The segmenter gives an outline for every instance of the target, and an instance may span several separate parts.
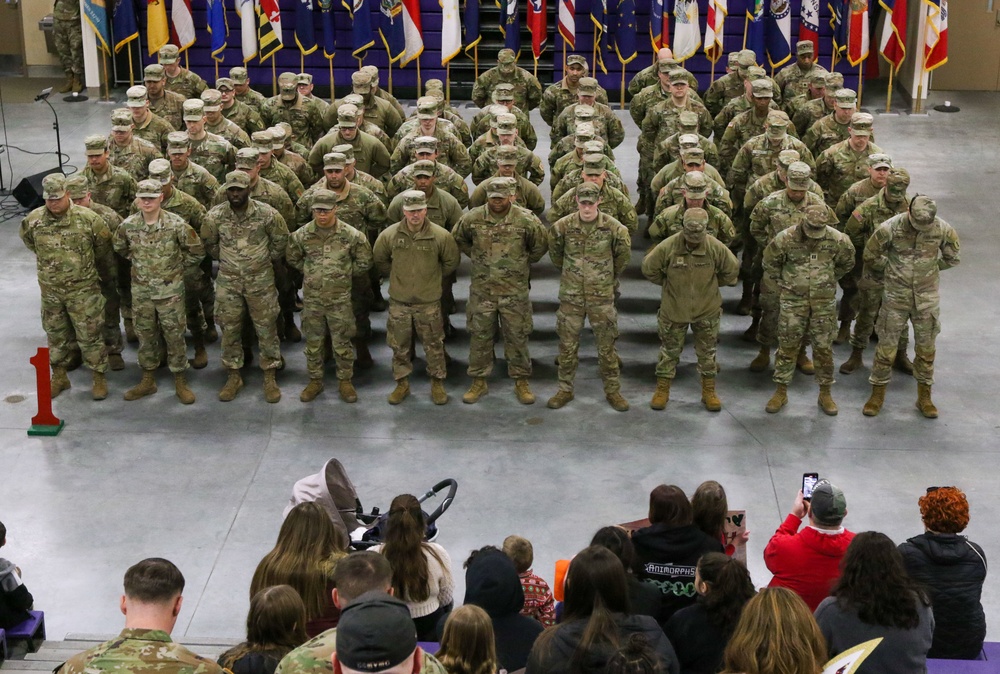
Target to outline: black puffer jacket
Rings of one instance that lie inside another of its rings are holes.
[[[932,646],[928,654],[928,658],[975,659],[981,651],[986,632],[985,616],[981,601],[981,593],[987,570],[986,558],[980,546],[957,534],[926,533],[911,538],[898,546],[907,569],[913,579],[924,587],[931,598],[935,622]]]
[[[33,597],[21,580],[13,563],[5,559],[0,558],[0,629],[7,629],[19,624],[30,617],[28,610],[32,608],[33,602]]]

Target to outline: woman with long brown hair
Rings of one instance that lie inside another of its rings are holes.
[[[347,555],[348,542],[334,526],[325,510],[314,502],[297,504],[288,514],[280,529],[275,547],[265,555],[256,568],[250,587],[251,598],[263,589],[274,585],[287,584],[296,590],[305,606],[307,619],[305,629],[310,638],[336,626],[340,612],[332,602],[333,575],[337,562]]]
[[[223,653],[218,659],[218,664],[236,674],[273,674],[279,662],[288,652],[304,643],[308,638],[305,630],[306,618],[305,607],[297,592],[290,585],[279,585],[265,588],[252,597],[247,619],[247,640]]]
[[[450,614],[445,623],[439,649],[435,655],[449,674],[496,674],[498,667],[494,634],[490,617],[482,608],[469,604],[460,607]]]

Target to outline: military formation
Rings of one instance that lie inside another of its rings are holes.
[[[476,81],[471,96],[480,109],[469,120],[449,105],[441,81],[428,80],[412,114],[379,85],[379,70],[367,66],[352,74],[350,94],[329,103],[314,95],[311,75],[282,73],[271,98],[252,90],[246,68],[235,67],[211,86],[179,64],[176,46],[166,45],[110,118],[110,133],[85,137],[86,168],[71,178],[50,174],[43,182],[45,204],[22,220],[20,236],[37,258],[43,325],[50,345],[52,397],[72,387],[68,373],[83,363],[93,372],[92,398],[108,397],[107,371],[124,369],[123,344],[136,343],[141,379],[123,394],[129,402],[157,393],[157,369],[169,368],[180,403],[195,403],[186,370],[208,367],[207,345],[219,340],[226,379],[218,400],[233,401],[244,387],[242,371],[256,359],[264,374],[264,400],[278,403],[286,344],[303,342],[308,379],[298,398],[308,404],[324,393],[327,368],[335,370],[340,400],[356,403],[355,370],[373,366],[371,313],[384,312],[394,387],[387,402],[399,406],[410,394],[417,341],[422,345],[433,404],[448,404],[446,343],[456,333],[454,289],[463,255],[469,259],[467,405],[487,395],[500,340],[516,400],[533,403],[531,273],[547,257],[558,273],[558,386],[547,407],[558,410],[573,401],[582,330],[589,321],[606,401],[617,412],[630,409],[622,390],[618,322],[621,277],[631,259],[633,238],[649,240],[640,273],[662,289],[657,321],[660,343],[651,408],[666,409],[688,330],[693,332],[703,407],[719,412],[717,347],[723,310],[721,287],[743,284],[736,314],[750,317],[744,338],[760,347],[748,368],[757,373],[773,368],[774,392],[764,409],[775,414],[788,404],[788,387],[796,371],[816,377],[821,411],[835,416],[833,345],[849,342],[853,350],[838,372],[848,375],[863,367],[868,342],[877,336],[864,415],[879,414],[893,368],[916,377],[920,414],[937,417],[931,394],[939,309],[939,271],[959,264],[959,238],[929,197],[909,195],[910,174],[874,142],[873,117],[858,110],[857,94],[814,62],[812,42],[800,42],[796,61],[769,78],[749,50],[730,54],[727,73],[699,94],[696,79],[665,49],[631,82],[629,115],[638,131],[638,185],[626,185],[614,158],[626,130],[582,56],[568,55],[563,79],[545,88],[506,49]],[[550,129],[550,151],[545,161],[534,152],[540,133],[529,117],[535,108]],[[907,355],[909,324],[914,330],[914,360]],[[548,173],[551,199],[539,190]]]

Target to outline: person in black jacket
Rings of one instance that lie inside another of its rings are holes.
[[[0,558],[0,628],[6,629],[19,624],[30,617],[28,611],[33,605],[33,598],[21,579],[20,569],[8,560]],[[6,526],[0,521],[0,549],[6,544]]]
[[[694,584],[695,567],[699,558],[707,552],[725,552],[722,543],[703,533],[693,522],[693,509],[683,490],[675,485],[660,485],[651,492],[649,502],[649,520],[652,525],[632,532],[632,540],[636,553],[635,571],[640,579],[647,579],[659,587],[663,594],[661,610],[658,619],[661,624],[666,622],[677,610],[693,604],[697,595]]]
[[[219,665],[234,674],[273,674],[282,658],[294,649],[300,646],[308,639],[305,628],[306,622],[306,611],[304,603],[295,589],[288,585],[281,584],[264,588],[255,594],[251,600],[247,620],[247,640],[221,654],[217,661]]]
[[[627,531],[617,526],[606,526],[597,531],[591,541],[591,545],[599,545],[607,548],[619,558],[626,572],[627,586],[631,612],[638,615],[647,615],[657,619],[660,612],[662,603],[662,593],[658,587],[650,582],[638,579],[633,572],[635,556],[635,550]]]
[[[981,595],[987,571],[987,562],[982,548],[960,534],[969,523],[969,505],[965,494],[955,487],[931,487],[918,502],[926,533],[911,538],[899,545],[906,569],[910,576],[928,592],[932,603],[935,625],[929,658],[957,659],[976,659],[981,652],[986,632],[986,624]]]

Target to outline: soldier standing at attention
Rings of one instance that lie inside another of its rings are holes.
[[[206,119],[203,100],[197,99],[190,99],[185,101],[183,108],[183,116],[186,127],[191,160],[208,171],[219,182],[223,181],[227,173],[235,168],[235,161],[236,151],[232,144],[220,136],[211,133],[206,130]]]
[[[159,64],[150,64],[144,68],[144,84],[146,88],[150,111],[167,122],[175,130],[180,130],[184,128],[182,117],[182,108],[185,97],[173,91],[169,91],[165,88],[166,76],[164,67]]]
[[[515,380],[515,393],[520,404],[533,404],[535,400],[529,385],[532,368],[528,347],[528,339],[532,330],[532,309],[529,297],[530,265],[540,260],[548,249],[547,232],[539,219],[525,208],[515,205],[516,183],[514,177],[494,177],[485,182],[487,204],[473,209],[462,217],[453,233],[460,250],[472,259],[472,278],[467,312],[470,347],[468,374],[474,381],[462,401],[474,405],[487,391],[487,378],[493,370],[496,327],[498,320],[502,331],[509,376]]]
[[[51,392],[53,399],[71,386],[67,373],[71,344],[75,335],[85,362],[93,373],[92,398],[100,401],[107,397],[106,372],[108,368],[108,358],[102,339],[105,300],[101,293],[100,280],[113,278],[113,263],[110,232],[101,217],[89,209],[73,205],[66,189],[66,178],[60,174],[50,174],[42,180],[44,205],[30,212],[20,223],[20,237],[27,247],[36,254],[38,281],[41,291],[41,314],[43,327],[46,332],[52,367]]]
[[[936,337],[940,330],[939,310],[939,271],[959,265],[960,242],[957,233],[951,225],[936,216],[937,208],[935,202],[927,196],[918,195],[910,203],[908,212],[894,216],[879,226],[868,240],[863,257],[866,268],[883,279],[884,293],[876,328],[879,339],[869,380],[872,385],[872,392],[862,411],[867,416],[877,416],[882,406],[900,334],[907,329],[907,321],[913,324],[915,349],[913,375],[918,383],[917,407],[925,418],[937,418],[938,412],[931,399]]]
[[[250,88],[250,78],[247,69],[241,66],[230,68],[229,77],[233,80],[236,99],[252,108],[259,114],[266,99],[262,94]]]
[[[179,61],[179,50],[177,46],[170,44],[164,46],[159,50],[158,61],[164,68],[166,79],[165,88],[182,95],[186,99],[198,98],[202,92],[208,88],[207,84],[201,77],[187,69],[180,66]]]
[[[547,402],[550,409],[560,409],[574,399],[573,386],[578,362],[579,336],[585,321],[589,319],[597,344],[599,368],[608,402],[616,411],[628,411],[629,405],[620,393],[620,369],[615,343],[618,336],[617,315],[614,303],[614,291],[617,280],[629,262],[631,241],[627,227],[599,210],[601,189],[595,183],[584,183],[577,188],[576,196],[578,211],[555,222],[549,232],[549,254],[554,265],[561,270],[559,297],[560,306],[557,312],[557,331],[559,338],[559,391]]]
[[[642,263],[642,272],[648,280],[662,287],[658,323],[661,345],[656,371],[657,387],[650,404],[652,409],[663,410],[669,400],[670,389],[689,326],[693,330],[702,388],[702,402],[708,411],[721,411],[722,405],[715,391],[715,378],[717,373],[716,350],[721,319],[721,286],[735,285],[739,271],[739,262],[725,244],[708,234],[709,214],[703,208],[688,208],[683,214],[683,230],[661,242],[648,253]]]
[[[84,82],[84,66],[80,9],[81,3],[77,0],[55,0],[53,12],[54,26],[53,38],[66,78],[64,85],[59,89],[59,93],[82,92],[85,87]]]
[[[140,383],[123,394],[126,401],[133,401],[157,392],[154,373],[160,362],[160,339],[165,343],[169,368],[174,375],[176,396],[184,404],[194,404],[195,396],[187,384],[184,372],[188,367],[184,334],[186,326],[185,275],[200,275],[199,265],[204,255],[204,247],[197,233],[183,218],[162,209],[162,186],[159,180],[150,179],[139,182],[137,193],[138,213],[128,216],[114,235],[114,248],[118,254],[130,260],[133,285],[133,312],[135,328],[139,338],[138,360],[143,372]]]
[[[148,177],[148,166],[150,162],[162,156],[159,147],[133,135],[133,117],[127,108],[113,110],[111,117],[112,129],[109,139],[109,160],[112,165],[122,169],[131,175],[135,180],[141,180]]]
[[[774,78],[782,94],[782,98],[786,101],[807,91],[808,85],[814,75],[818,73],[823,73],[827,71],[815,62],[815,46],[813,42],[808,40],[800,40],[796,45],[796,60],[795,67],[787,66],[781,69]]]
[[[587,76],[589,69],[585,56],[578,54],[572,54],[567,57],[564,78],[546,88],[541,98],[540,111],[543,120],[551,127],[558,116],[568,106],[578,102],[578,87],[580,79]],[[608,105],[607,92],[599,86],[596,101]]]
[[[127,217],[135,196],[136,180],[127,172],[111,164],[107,137],[99,135],[91,135],[84,138],[87,167],[80,173],[87,178],[94,200],[111,208],[122,217]]]
[[[499,51],[497,59],[498,65],[481,74],[474,84],[471,96],[474,103],[480,108],[484,108],[491,100],[492,92],[496,85],[502,82],[514,84],[515,105],[522,110],[527,113],[539,106],[542,96],[542,87],[539,81],[526,70],[516,65],[516,53],[511,49],[506,48]]]
[[[443,385],[446,374],[443,321],[441,308],[442,278],[452,273],[460,263],[460,253],[454,239],[448,231],[426,219],[427,205],[424,191],[410,190],[403,193],[403,220],[385,229],[377,238],[373,253],[375,266],[383,277],[389,277],[389,304],[386,330],[388,343],[393,353],[392,369],[396,385],[387,401],[394,406],[403,402],[410,392],[408,378],[412,371],[411,351],[414,330],[424,346],[428,373],[432,380],[431,399],[435,405],[445,405],[449,399]]]

